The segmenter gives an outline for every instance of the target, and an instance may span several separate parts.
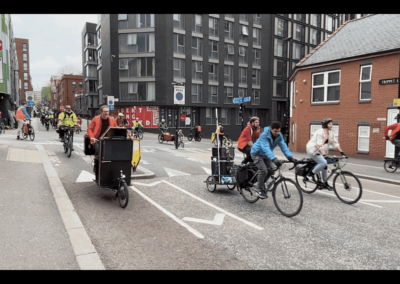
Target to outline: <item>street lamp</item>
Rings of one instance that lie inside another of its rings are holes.
[[[178,118],[177,120],[179,107],[176,107],[175,114],[175,123],[176,129],[175,133],[176,131],[175,138],[175,149],[178,149],[178,128],[177,126],[178,122],[177,124]],[[174,81],[170,84],[178,86],[184,86],[185,84],[181,82],[178,82]]]

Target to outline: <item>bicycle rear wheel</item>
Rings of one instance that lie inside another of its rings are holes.
[[[303,198],[302,193],[299,186],[293,181],[289,179],[281,178],[275,185],[273,191],[273,197],[274,203],[279,212],[283,215],[287,217],[292,217],[297,215],[301,211],[303,203]]]
[[[253,169],[248,169],[248,180],[247,180],[250,184],[244,188],[243,187],[240,191],[243,197],[247,202],[251,203],[255,203],[259,199],[258,190],[258,186],[257,180],[256,171],[252,170]]]
[[[31,141],[33,141],[35,138],[35,132],[33,127],[31,127],[29,135]]]
[[[397,165],[395,161],[393,160],[389,160],[391,161],[385,161],[384,166],[384,168],[387,172],[392,173],[396,171],[397,169]]]
[[[299,186],[303,192],[310,194],[316,191],[318,186],[317,185],[309,176],[301,176],[296,174],[295,176],[296,182]],[[316,175],[314,173],[314,178],[317,179]]]
[[[357,202],[361,198],[362,194],[362,187],[361,183],[357,177],[353,173],[344,171],[336,175],[333,181],[333,186],[336,196],[344,203],[349,204],[353,204]]]

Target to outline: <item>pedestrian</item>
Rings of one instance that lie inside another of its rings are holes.
[[[395,123],[393,124],[385,127],[384,130],[384,135],[386,135],[382,138],[388,140],[395,146],[398,147],[400,147],[400,123]],[[397,157],[395,157],[395,160],[400,160],[400,150]],[[388,132],[389,130],[393,130],[392,131],[389,135]]]
[[[22,140],[24,139],[20,138],[20,135],[22,128],[25,124],[24,120],[29,119],[27,120],[31,120],[31,118],[27,112],[26,110],[27,104],[28,103],[24,102],[20,105],[15,116],[16,119],[18,123],[17,140]]]

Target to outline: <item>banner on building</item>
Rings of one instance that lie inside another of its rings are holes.
[[[4,58],[0,57],[0,83],[3,83],[3,59]]]
[[[181,86],[174,86],[174,104],[185,104],[185,87]]]

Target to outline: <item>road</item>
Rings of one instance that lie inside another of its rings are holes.
[[[105,269],[254,269],[260,270],[271,269],[399,269],[399,242],[400,194],[397,185],[362,179],[363,193],[362,199],[355,205],[342,204],[332,192],[318,191],[312,194],[303,194],[304,204],[301,213],[293,218],[283,217],[275,207],[272,197],[252,204],[247,203],[236,190],[230,190],[225,186],[218,186],[214,193],[208,192],[204,182],[209,175],[210,168],[211,144],[208,140],[199,142],[185,140],[185,147],[176,150],[171,142],[160,144],[155,134],[144,133],[142,143],[142,158],[140,165],[156,174],[152,179],[132,179],[129,206],[122,210],[112,192],[97,187],[94,182],[88,181],[92,172],[91,159],[83,154],[83,134],[76,135],[74,139],[75,150],[70,158],[66,157],[53,129],[47,132],[40,124],[35,142],[25,141],[21,142],[43,145],[80,219],[100,257]],[[0,144],[15,140],[15,136],[1,135]],[[240,163],[243,155],[236,150],[235,163]],[[293,172],[285,170],[283,175],[294,179]],[[375,172],[380,170],[370,169]]]

